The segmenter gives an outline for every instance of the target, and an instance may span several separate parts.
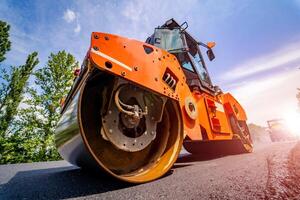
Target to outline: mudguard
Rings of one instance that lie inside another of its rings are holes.
[[[181,112],[184,125],[184,134],[193,139],[198,139],[200,134],[199,122],[189,118],[186,114],[185,109],[186,99],[194,99],[194,98],[186,82],[186,78],[176,57],[164,50],[143,42],[111,34],[95,32],[92,32],[91,45],[89,51],[88,56],[93,66],[106,72],[122,78],[162,95],[177,101],[180,107]]]

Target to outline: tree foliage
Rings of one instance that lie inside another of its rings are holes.
[[[60,158],[56,150],[54,143],[54,131],[59,118],[60,107],[59,100],[67,94],[73,82],[73,70],[78,64],[72,55],[63,51],[61,51],[56,54],[51,54],[45,67],[37,70],[32,74],[34,68],[39,62],[37,56],[37,52],[30,54],[27,59],[25,65],[17,67],[10,67],[6,72],[5,67],[0,73],[0,164],[9,163],[30,162],[52,160],[56,160]],[[10,27],[6,22],[0,21],[0,62],[4,60],[6,52],[10,50],[11,44],[9,40],[9,31]],[[26,85],[31,74],[34,81],[30,86]],[[21,109],[19,105],[22,101]]]
[[[9,34],[10,26],[5,22],[0,20],[0,62],[1,62],[5,60],[5,56],[6,52],[10,50],[11,44],[11,42],[9,40]]]
[[[10,73],[3,71],[1,74],[3,81],[0,88],[0,153],[0,163],[14,162],[14,160],[23,160],[19,158],[19,153],[23,151],[21,146],[22,142],[22,138],[19,135],[12,133],[8,130],[13,120],[18,113],[18,109],[19,105],[23,98],[24,91],[26,84],[33,69],[38,63],[37,53],[35,52],[28,56],[25,65],[17,67],[12,67]]]
[[[3,82],[0,91],[1,92],[0,97],[0,135],[4,135],[6,131],[14,117],[17,113],[17,109],[20,103],[23,98],[24,89],[31,73],[33,69],[39,62],[37,56],[37,52],[33,52],[33,53],[29,55],[26,61],[25,65],[20,66],[11,68],[11,73],[9,74],[4,71],[1,75],[6,82]]]
[[[35,81],[35,86],[28,88],[29,97],[24,103],[28,106],[20,111],[20,115],[15,126],[18,130],[15,131],[26,140],[24,148],[27,153],[28,154],[24,157],[30,161],[37,161],[56,160],[60,158],[55,147],[54,140],[54,131],[60,116],[60,101],[68,92],[72,85],[74,76],[72,71],[79,65],[71,54],[61,51],[56,54],[51,54],[45,67],[38,70],[34,73]]]

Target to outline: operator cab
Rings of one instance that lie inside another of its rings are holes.
[[[203,58],[200,50],[199,45],[203,46],[207,48],[207,54],[210,60],[214,60],[214,55],[212,51],[211,47],[195,40],[192,36],[185,31],[189,25],[185,22],[180,26],[174,19],[169,19],[165,24],[160,27],[156,28],[154,34],[145,41],[150,44],[165,50],[172,54],[176,56],[181,65],[186,77],[187,83],[191,90],[202,90],[213,94],[216,92],[214,87],[212,83]]]

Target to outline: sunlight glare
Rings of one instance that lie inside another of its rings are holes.
[[[291,112],[286,114],[284,120],[285,118],[286,125],[289,130],[292,134],[300,136],[300,113],[299,113],[295,111],[293,112]]]

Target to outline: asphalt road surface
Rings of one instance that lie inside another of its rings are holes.
[[[196,199],[300,199],[300,169],[300,144],[296,145],[296,142],[280,142],[256,147],[254,153],[239,155],[205,157],[196,157],[186,153],[182,154],[170,172],[165,176],[158,180],[146,184],[134,185],[120,182],[108,176],[90,173],[82,170],[71,165],[64,161],[25,164],[5,165],[0,166],[0,199],[63,199],[67,198],[82,199]]]

